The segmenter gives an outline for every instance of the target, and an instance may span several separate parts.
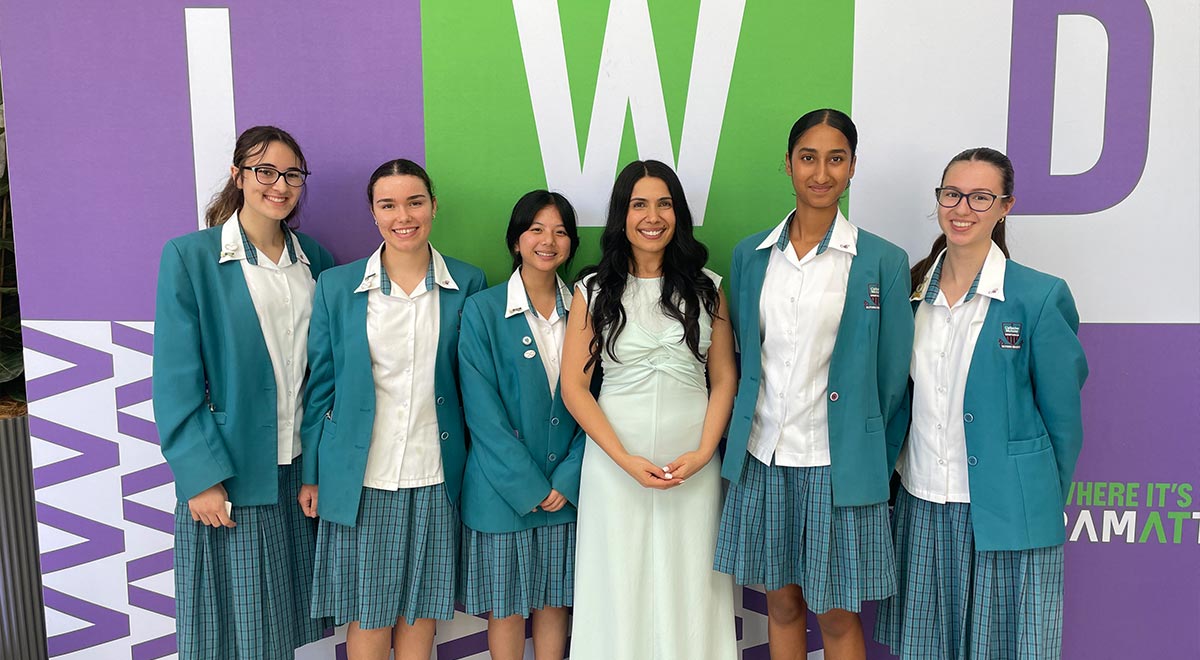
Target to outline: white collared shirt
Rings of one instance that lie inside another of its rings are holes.
[[[857,248],[858,228],[838,213],[822,241],[804,256],[797,255],[789,239],[793,211],[775,228],[756,249],[771,251],[759,302],[762,376],[748,443],[749,452],[761,463],[797,467],[830,465],[827,399],[829,367],[844,307],[849,273]]]
[[[389,279],[381,262],[382,246],[367,261],[363,279],[354,293],[367,292],[367,333],[375,390],[375,415],[363,486],[384,490],[394,490],[432,485],[444,482],[435,395],[435,372],[440,329],[439,288],[458,289],[440,254],[430,245],[431,259],[425,280],[408,293]]]
[[[912,299],[921,301],[915,316],[915,335],[910,373],[914,384],[911,428],[897,466],[905,488],[916,497],[936,503],[970,502],[963,404],[966,382],[974,349],[992,299],[1002,301],[1006,259],[1000,248],[993,243],[979,274],[963,299],[952,304],[946,298],[939,285],[946,251],[942,252]]]
[[[566,327],[566,313],[569,309],[571,300],[569,289],[556,274],[556,305],[549,318],[543,317],[532,305],[518,269],[512,273],[508,282],[505,319],[523,313],[531,331],[532,337],[523,337],[522,341],[527,345],[532,341],[541,360],[545,370],[552,399],[557,388],[561,366],[561,356]]]
[[[288,465],[301,453],[300,430],[303,408],[302,388],[307,368],[307,338],[315,285],[308,260],[295,234],[285,228],[285,247],[277,264],[273,263],[248,241],[236,212],[222,225],[219,263],[240,260],[245,281],[258,318],[271,363],[276,385],[277,429],[277,464]]]

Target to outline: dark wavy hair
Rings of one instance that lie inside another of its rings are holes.
[[[952,158],[943,171],[942,184],[950,168],[955,163],[967,161],[976,161],[988,163],[996,167],[1001,175],[1002,183],[1002,195],[1012,195],[1014,187],[1014,170],[1010,159],[1000,151],[986,147],[978,147],[965,150]],[[930,253],[911,268],[911,290],[915,291],[925,278],[929,270],[933,267],[938,256],[948,243],[944,232],[934,240]],[[1006,243],[1005,222],[997,222],[990,238],[1001,250],[1007,259],[1011,256]]]
[[[694,237],[692,218],[681,183],[675,172],[663,162],[648,160],[631,162],[617,175],[610,199],[605,227],[601,236],[601,257],[598,264],[582,273],[594,272],[595,276],[589,285],[589,299],[593,302],[591,310],[592,339],[589,348],[590,355],[584,370],[600,363],[602,351],[616,362],[615,345],[628,320],[621,300],[634,265],[631,244],[626,234],[626,220],[634,186],[641,179],[651,177],[664,181],[671,195],[675,218],[674,233],[663,254],[660,308],[669,317],[681,323],[684,331],[684,341],[697,360],[706,361],[699,347],[701,308],[715,318],[719,304],[719,292],[712,280],[702,272],[708,257],[708,249]]]
[[[506,242],[513,257],[513,271],[519,268],[522,262],[518,246],[521,235],[530,228],[536,215],[545,208],[552,206],[556,208],[562,220],[564,229],[570,240],[570,246],[568,258],[560,268],[568,268],[575,255],[580,242],[577,226],[575,209],[562,194],[545,190],[534,190],[523,195],[514,206],[506,232]]]
[[[251,160],[264,154],[271,143],[277,142],[289,148],[295,155],[302,170],[308,170],[306,159],[296,140],[286,131],[277,127],[265,125],[249,128],[236,139],[232,160],[233,166],[239,168],[235,177],[230,177],[223,188],[215,194],[205,211],[206,226],[213,227],[223,224],[244,205],[244,193],[237,185],[246,173],[241,168],[247,165]],[[289,226],[296,227],[295,219],[299,213],[304,195],[303,186],[296,205],[284,220]]]

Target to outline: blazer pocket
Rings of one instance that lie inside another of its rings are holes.
[[[1035,438],[1023,440],[1009,440],[1007,444],[1007,453],[1010,455],[1020,455],[1033,453],[1050,448],[1050,441],[1047,433]]]
[[[869,434],[882,432],[884,428],[883,416],[881,415],[866,418],[865,431]]]

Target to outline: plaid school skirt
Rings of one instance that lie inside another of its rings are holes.
[[[176,503],[174,555],[178,657],[182,660],[232,660],[293,659],[295,649],[320,639],[329,622],[309,618],[317,521],[304,516],[296,498],[302,481],[299,464],[278,467],[278,504],[255,506],[233,506],[231,515],[235,528],[214,528],[192,520],[186,501]]]
[[[475,531],[463,526],[463,548],[460,575],[460,588],[466,612],[470,614],[490,613],[496,619],[518,614],[528,618],[532,610],[573,605],[573,594],[575,547],[575,522],[505,533],[487,533]]]
[[[864,506],[842,507],[833,506],[830,467],[789,467],[764,464],[752,456],[747,456],[740,484],[731,484],[723,507],[713,569],[733,575],[737,584],[762,584],[770,591],[792,584],[800,586],[809,609],[818,614],[837,608],[858,613],[864,600],[881,600],[895,593],[895,570],[886,502]]]
[[[1061,658],[1063,590],[1063,549],[1062,545],[1018,551],[979,551],[975,550],[969,503],[938,504],[921,499],[901,488],[894,511],[898,591],[880,606],[873,637],[901,658],[958,659],[988,659],[997,658],[1054,659]]]
[[[411,625],[418,619],[452,619],[454,614],[455,582],[459,532],[458,517],[448,498],[444,483],[429,486],[391,491],[363,487],[356,525],[352,527],[321,520],[317,536],[316,567],[313,577],[312,612],[313,617],[331,617],[339,626],[356,620],[363,629],[391,627],[402,617]]]

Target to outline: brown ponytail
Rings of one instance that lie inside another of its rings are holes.
[[[1010,159],[999,151],[985,147],[978,147],[963,151],[951,159],[944,170],[942,178],[943,183],[950,166],[957,162],[970,161],[979,161],[991,164],[1000,171],[1002,178],[1002,191],[1004,195],[1013,195],[1014,170]],[[933,267],[938,256],[946,247],[947,241],[945,234],[940,234],[934,241],[929,254],[911,268],[911,291],[915,291]],[[994,227],[991,238],[1002,251],[1006,258],[1011,257],[1006,242],[1006,225],[1003,218]]]
[[[237,185],[243,174],[240,168],[252,159],[262,154],[272,142],[278,142],[292,150],[300,164],[301,168],[307,170],[307,163],[297,142],[288,132],[273,126],[255,126],[243,132],[236,141],[232,162],[233,166],[239,168],[237,175],[229,178],[222,190],[215,195],[205,211],[206,226],[211,227],[221,225],[237,211],[241,209],[244,202],[243,192]],[[294,227],[293,219],[298,215],[300,207],[299,201],[284,221]]]

